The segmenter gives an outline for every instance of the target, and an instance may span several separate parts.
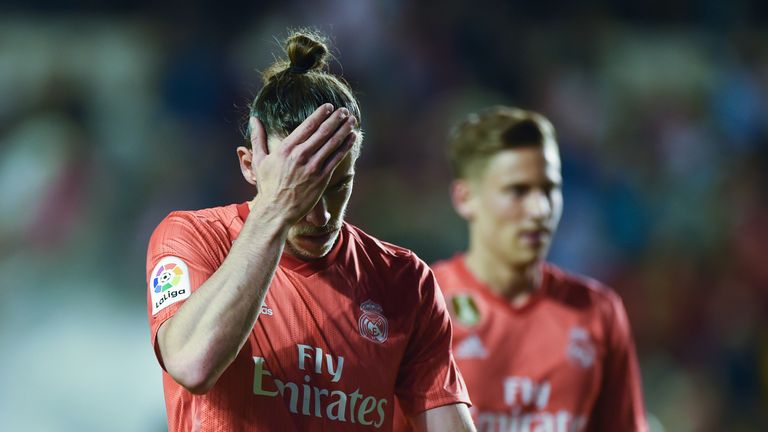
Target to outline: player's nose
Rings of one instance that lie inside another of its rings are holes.
[[[319,200],[313,208],[309,212],[305,217],[305,220],[309,223],[315,226],[321,227],[326,225],[330,221],[331,215],[328,209],[326,199],[323,195]]]
[[[529,215],[535,219],[546,219],[552,214],[552,204],[548,195],[544,191],[534,190],[529,195],[526,204]]]

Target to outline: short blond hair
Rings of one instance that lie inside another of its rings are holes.
[[[542,146],[550,142],[556,145],[554,128],[548,119],[539,113],[512,107],[500,106],[494,106],[479,112],[470,114],[453,128],[449,136],[448,151],[448,158],[455,178],[465,179],[476,176],[484,170],[490,158],[498,152],[509,149],[534,146]]]

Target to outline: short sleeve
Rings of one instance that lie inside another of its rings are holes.
[[[606,322],[608,327],[609,341],[601,389],[590,417],[587,431],[601,431],[612,430],[634,432],[645,432],[649,430],[646,419],[643,399],[641,378],[635,348],[627,315],[620,297],[614,291],[609,291],[610,304],[606,312]]]
[[[147,307],[151,336],[151,342],[158,360],[163,367],[163,362],[156,341],[157,332],[160,326],[174,314],[191,294],[211,276],[216,269],[215,258],[205,234],[201,225],[195,223],[192,217],[177,213],[172,213],[161,222],[151,236],[148,247],[146,267],[148,288],[147,295]]]
[[[444,298],[432,272],[426,265],[422,263],[419,273],[419,283],[420,301],[414,324],[414,329],[409,341],[398,375],[396,386],[396,393],[402,410],[408,415],[412,416],[426,410],[454,403],[470,403],[465,384],[456,364],[451,349],[452,329]]]

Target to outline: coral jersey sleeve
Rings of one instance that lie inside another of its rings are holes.
[[[642,386],[635,348],[626,311],[619,296],[611,292],[606,313],[607,328],[611,330],[604,374],[599,395],[589,419],[587,431],[594,432],[612,430],[634,432],[645,432],[649,430],[646,420],[642,392]]]
[[[146,268],[148,288],[147,297],[147,305],[152,344],[159,362],[164,367],[156,340],[159,327],[175,313],[189,296],[213,274],[217,267],[210,245],[209,236],[201,233],[200,224],[191,217],[185,215],[172,213],[162,221],[152,234],[148,247]]]
[[[399,403],[405,413],[411,416],[430,409],[454,403],[470,403],[466,387],[451,353],[452,329],[444,298],[430,269],[422,262],[418,281],[420,300],[420,306],[415,317],[414,330],[408,343],[398,376],[396,388]]]

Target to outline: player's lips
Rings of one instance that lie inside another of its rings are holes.
[[[327,231],[312,233],[303,233],[298,235],[297,238],[303,243],[309,243],[318,246],[322,246],[326,244],[332,240],[336,234],[337,234],[338,230],[333,230],[331,231]]]
[[[534,246],[539,246],[548,240],[550,235],[550,231],[542,228],[543,229],[526,230],[521,232],[520,235],[521,240],[525,243]]]

